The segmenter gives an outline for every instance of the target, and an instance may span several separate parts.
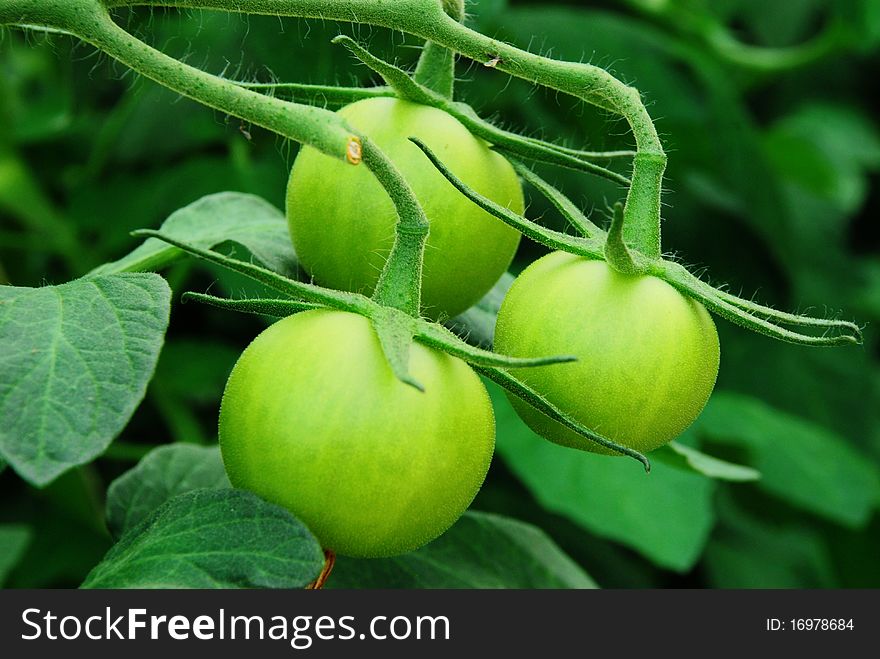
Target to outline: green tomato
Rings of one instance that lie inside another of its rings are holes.
[[[325,548],[344,555],[367,557],[387,556],[408,552],[439,536],[457,520],[472,501],[484,480],[494,450],[494,416],[488,395],[478,376],[463,361],[417,343],[411,347],[410,370],[426,390],[421,392],[395,378],[385,358],[372,325],[362,316],[340,311],[318,310],[304,312],[282,319],[261,333],[241,355],[227,382],[221,406],[219,432],[223,460],[231,483],[290,510],[312,530]]]
[[[506,271],[518,246],[520,234],[467,200],[438,172],[418,147],[408,140],[411,135],[422,139],[458,177],[478,192],[522,215],[524,208],[523,193],[517,176],[510,163],[468,132],[459,121],[439,109],[390,98],[376,98],[356,102],[338,111],[350,124],[376,143],[390,158],[413,189],[430,223],[424,262],[422,304],[425,314],[432,318],[452,317],[476,303]],[[287,191],[287,216],[295,251],[307,271],[320,284],[339,289],[371,294],[394,242],[397,214],[389,197],[364,165],[355,166],[304,146],[293,165]]]
[[[618,443],[643,452],[653,450],[674,439],[694,421],[709,398],[717,376],[720,353],[715,325],[705,308],[657,277],[622,275],[602,261],[594,261],[556,251],[534,262],[518,276],[500,307],[494,345],[499,353],[517,356],[575,355],[577,362],[515,370],[516,376],[585,426]],[[537,433],[558,444],[601,453],[610,453],[516,398],[510,398],[520,417]]]

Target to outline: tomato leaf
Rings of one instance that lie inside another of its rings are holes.
[[[295,277],[298,270],[298,263],[292,247],[284,214],[268,202],[254,195],[231,192],[223,192],[203,197],[169,216],[161,226],[162,233],[199,248],[210,249],[227,241],[241,244],[264,266],[278,273]],[[180,249],[155,238],[149,238],[125,257],[97,268],[94,273],[153,270],[164,267],[179,259],[184,254]]]
[[[0,529],[0,587],[4,584],[8,574],[17,564],[24,554],[32,538],[31,529],[24,525],[18,524],[1,524]]]
[[[758,480],[761,473],[750,467],[734,464],[711,456],[689,446],[674,441],[651,453],[651,458],[662,461],[671,466],[681,469],[690,470],[711,478],[735,482],[742,482]]]
[[[758,487],[794,505],[846,526],[858,527],[867,523],[880,497],[880,477],[875,466],[843,438],[824,428],[775,409],[754,398],[725,392],[716,392],[697,422],[696,431],[715,442],[735,445],[746,449],[763,478],[756,483]]]
[[[497,434],[497,450],[508,466],[546,509],[564,516],[594,533],[632,547],[658,565],[672,570],[687,571],[697,561],[714,523],[712,504],[714,481],[699,474],[670,467],[660,462],[655,463],[650,474],[646,474],[629,460],[592,454],[556,445],[536,435],[521,421],[500,389],[494,385],[488,386],[496,412]]]
[[[110,485],[107,495],[107,525],[113,536],[118,539],[127,531],[138,524],[157,508],[176,495],[196,489],[217,489],[230,487],[220,455],[219,446],[206,447],[189,444],[173,444],[156,448],[141,460],[137,465],[118,478]]]
[[[779,171],[787,180],[803,188],[802,192],[830,200],[836,208],[850,215],[860,208],[870,190],[869,173],[880,165],[880,135],[871,118],[844,104],[809,103],[779,120],[769,131],[764,141],[768,156]],[[804,225],[805,231],[812,228]]]
[[[154,274],[121,274],[86,278],[60,285],[37,288],[0,287],[0,345],[4,345],[0,366],[0,454],[20,476],[34,485],[43,486],[73,466],[84,464],[101,454],[126,424],[143,397],[155,367],[169,318],[170,290],[164,279]]]
[[[828,588],[839,587],[826,539],[821,531],[798,520],[782,519],[770,520],[765,508],[756,516],[734,502],[733,497],[719,497],[719,526],[708,544],[704,556],[705,571],[713,586],[719,588]],[[862,580],[863,584],[868,585],[868,580]]]
[[[217,490],[195,490],[173,497],[127,532],[85,579],[82,588],[300,588],[314,581],[323,568],[324,557],[319,543],[303,524],[284,509],[242,490],[221,489]]]
[[[489,513],[468,512],[446,533],[419,550],[397,557],[367,560],[339,557],[326,587],[332,588],[596,588],[594,581],[548,537],[537,527],[509,518]]]

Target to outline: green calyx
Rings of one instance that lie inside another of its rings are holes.
[[[801,345],[824,346],[855,345],[863,343],[861,329],[854,323],[842,320],[818,318],[779,311],[733,295],[703,282],[679,263],[659,257],[651,258],[633,247],[626,239],[624,211],[619,204],[614,207],[610,229],[606,233],[585,217],[566,196],[519,163],[513,164],[524,179],[549,199],[580,235],[576,236],[548,229],[495,203],[470,189],[448,169],[423,142],[412,140],[423,150],[430,161],[459,191],[485,210],[532,239],[553,249],[568,252],[585,258],[606,260],[616,271],[626,274],[655,276],[667,282],[682,293],[696,300],[718,315],[747,329],[784,341]],[[814,330],[811,334],[794,328]]]
[[[362,315],[371,321],[390,368],[399,380],[423,392],[423,385],[409,373],[409,353],[413,341],[458,358],[468,363],[478,372],[519,396],[553,419],[606,449],[639,460],[649,472],[651,464],[642,453],[616,443],[587,428],[557,408],[543,396],[509,374],[507,369],[543,366],[574,361],[573,357],[564,355],[535,358],[518,358],[502,355],[470,345],[444,326],[408,314],[398,309],[383,305],[363,295],[329,289],[291,279],[252,263],[231,258],[216,252],[196,247],[154,230],[139,230],[132,235],[160,239],[197,258],[211,262],[253,279],[278,292],[280,297],[253,299],[227,299],[200,293],[188,292],[183,295],[184,301],[193,300],[231,311],[259,314],[279,318],[303,311],[325,308]]]

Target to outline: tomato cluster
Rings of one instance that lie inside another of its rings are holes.
[[[491,402],[479,377],[461,360],[415,342],[410,350],[410,370],[424,392],[400,381],[394,376],[370,319],[345,311],[315,310],[284,318],[259,335],[241,356],[228,381],[221,409],[219,434],[224,461],[232,483],[286,507],[303,519],[328,549],[354,556],[385,556],[411,551],[441,534],[463,513],[480,488],[493,454],[495,429]],[[583,425],[627,447],[649,452],[675,438],[696,418],[712,390],[720,361],[715,325],[703,307],[658,278],[620,274],[605,263],[555,251],[535,262],[516,279],[499,312],[495,348],[500,353],[524,358],[574,353],[577,362],[512,370],[516,377]],[[386,153],[412,187],[430,223],[423,278],[424,314],[435,319],[453,316],[479,300],[509,266],[520,235],[460,195],[407,138],[418,136],[470,187],[521,215],[524,209],[521,186],[510,164],[443,111],[389,97],[356,102],[339,112]],[[371,293],[394,240],[396,215],[390,199],[365,167],[355,167],[304,147],[290,172],[287,209],[291,237],[299,257],[314,280],[329,287]],[[596,445],[514,397],[515,410],[536,433],[565,446],[602,452]]]

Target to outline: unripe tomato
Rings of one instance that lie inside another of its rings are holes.
[[[417,343],[411,347],[411,373],[425,388],[424,393],[396,379],[386,361],[371,323],[361,315],[318,309],[283,318],[260,334],[241,355],[227,382],[221,406],[219,432],[223,461],[232,484],[289,509],[307,525],[327,549],[346,555],[368,557],[385,556],[408,552],[439,536],[458,519],[472,501],[484,479],[494,450],[494,417],[489,397],[480,379],[463,361]]]
[[[422,304],[425,314],[432,318],[452,317],[477,302],[505,272],[516,250],[521,235],[468,200],[441,175],[409,137],[414,135],[426,143],[455,174],[473,189],[520,214],[524,208],[523,194],[517,175],[509,163],[474,136],[457,120],[441,110],[391,98],[375,98],[356,102],[338,111],[350,124],[374,141],[397,167],[412,188],[430,223],[424,262]],[[305,146],[296,158],[289,181],[287,195],[287,214],[293,245],[305,269],[321,285],[371,295],[394,241],[397,214],[388,195],[364,165],[355,166]]]
[[[712,392],[719,367],[719,343],[714,323],[705,308],[657,277],[622,275],[602,261],[590,260],[556,251],[534,262],[518,276],[501,305],[496,329],[495,350],[512,356],[575,355],[579,361],[514,371],[515,375],[585,426],[618,443],[642,451],[650,451],[674,439],[696,419]],[[510,398],[520,417],[537,433],[559,444],[601,453],[609,453],[516,398]]]

